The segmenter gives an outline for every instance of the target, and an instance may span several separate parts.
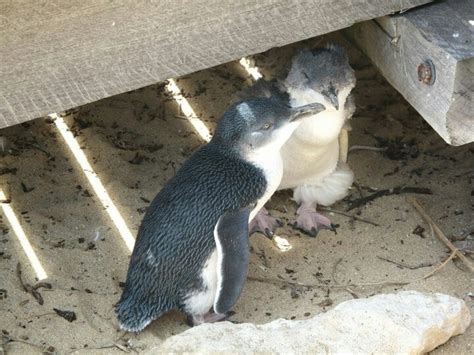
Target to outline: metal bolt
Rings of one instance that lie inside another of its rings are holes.
[[[423,83],[429,85],[433,85],[435,81],[436,76],[435,67],[432,61],[428,59],[424,62],[420,64],[419,65],[417,71],[418,69],[418,80]]]

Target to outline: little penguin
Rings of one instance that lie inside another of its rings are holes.
[[[165,185],[151,203],[141,224],[131,257],[124,289],[115,310],[122,330],[137,332],[143,330],[150,322],[171,310],[179,310],[186,314],[191,325],[222,320],[239,298],[246,276],[249,258],[248,224],[278,187],[283,174],[283,166],[279,152],[281,147],[296,129],[304,116],[315,114],[325,109],[320,103],[293,107],[272,98],[256,98],[232,104],[221,118],[210,142],[197,150]]]
[[[316,211],[317,204],[328,206],[345,197],[353,182],[353,173],[346,163],[348,147],[347,131],[350,127],[348,121],[355,110],[354,98],[351,92],[356,82],[355,74],[349,63],[347,55],[342,47],[332,44],[324,48],[304,49],[293,58],[290,70],[285,80],[269,82],[260,80],[246,93],[251,96],[274,97],[295,107],[311,103],[320,103],[326,106],[326,111],[317,114],[306,116],[290,138],[281,149],[284,171],[278,190],[287,189],[294,189],[293,199],[300,205],[297,211],[298,216],[293,226],[312,236],[316,236],[319,230],[323,228],[335,230],[328,218]],[[266,209],[262,209],[252,222],[251,231],[259,231],[271,237],[279,222],[270,216]],[[247,95],[240,94],[241,99]]]

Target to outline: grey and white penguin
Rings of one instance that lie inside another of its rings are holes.
[[[356,108],[351,92],[356,82],[355,75],[343,48],[336,45],[329,45],[323,48],[304,49],[294,57],[287,77],[282,81],[267,82],[262,79],[238,97],[243,98],[247,96],[273,97],[288,103],[293,107],[317,102],[325,105],[327,109],[323,112],[305,117],[281,150],[284,169],[282,180],[278,189],[294,189],[293,199],[300,205],[297,211],[298,216],[294,225],[299,229],[315,237],[321,228],[334,229],[329,219],[325,216],[318,213],[316,208],[318,204],[328,206],[345,197],[353,182],[353,173],[347,164],[348,138],[347,131],[350,127],[348,122]],[[261,210],[252,223],[252,231],[261,231],[270,237],[278,224],[276,220],[269,215],[265,208]]]
[[[325,110],[322,104],[312,104],[292,108],[277,100],[262,98],[256,98],[231,105],[220,120],[210,143],[197,150],[165,185],[152,202],[141,224],[130,262],[123,293],[115,308],[120,326],[124,331],[142,331],[150,322],[171,310],[179,310],[187,314],[189,322],[196,324],[221,320],[236,302],[244,285],[249,259],[248,224],[278,187],[283,173],[280,149],[298,126],[302,117]]]

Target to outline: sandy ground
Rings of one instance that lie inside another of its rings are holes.
[[[0,329],[3,333],[3,350],[9,353],[28,353],[45,351],[63,353],[112,353],[130,349],[137,351],[155,346],[167,337],[187,329],[182,314],[172,313],[156,321],[141,334],[123,334],[117,330],[113,307],[119,298],[127,267],[129,251],[51,120],[37,120],[0,131],[5,145],[0,162],[0,184],[47,273],[52,289],[38,288],[44,300],[43,306],[23,290],[16,273],[17,263],[21,263],[24,283],[35,284],[35,275],[5,214],[0,215]],[[340,225],[337,234],[323,230],[317,238],[310,238],[286,226],[276,232],[291,244],[291,250],[283,252],[261,234],[251,237],[252,251],[248,282],[235,310],[233,321],[263,323],[279,318],[303,319],[325,311],[341,301],[380,293],[411,289],[428,292],[443,292],[465,299],[472,311],[474,286],[473,278],[458,261],[451,262],[427,280],[419,280],[449,255],[446,247],[430,234],[429,229],[406,199],[407,195],[385,196],[349,212],[375,222],[377,226],[332,213],[332,221]],[[351,62],[357,73],[358,83],[355,90],[357,107],[350,138],[351,144],[392,147],[388,152],[355,151],[348,155],[359,189],[354,188],[347,199],[331,207],[345,212],[351,201],[377,190],[405,185],[432,189],[433,194],[416,196],[448,236],[458,235],[465,229],[473,226],[473,180],[474,146],[451,147],[446,144],[356,50],[350,49]],[[93,168],[103,183],[134,236],[148,203],[191,153],[203,142],[183,116],[178,106],[161,83],[81,107],[76,117],[66,119]],[[233,94],[251,81],[237,61],[180,78],[177,82],[196,113],[211,130],[228,104]],[[254,58],[266,77],[276,75],[295,51],[303,45],[315,46],[321,38],[266,52]],[[296,206],[289,191],[276,194],[268,205],[270,212],[288,223],[292,221]],[[432,353],[466,354],[473,352],[474,326],[465,333],[451,340]],[[376,283],[388,281],[410,281],[406,286],[357,286],[363,283]],[[54,313],[53,308],[75,312],[77,319],[71,323]],[[282,280],[293,281],[305,284],[327,284],[329,287],[298,287],[286,284]],[[346,283],[356,284],[347,289],[330,287]],[[426,229],[420,236],[412,232],[419,226]],[[388,259],[406,265],[401,267],[384,259]]]

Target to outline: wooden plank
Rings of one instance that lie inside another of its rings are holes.
[[[54,112],[76,107],[97,100],[236,59],[244,56],[312,37],[349,26],[354,23],[426,3],[431,0],[318,0],[310,1],[286,0],[236,1],[232,0],[214,1],[209,0],[141,2],[93,0],[44,0],[40,1],[18,0],[0,0],[0,128]]]
[[[356,44],[362,49],[380,70],[385,77],[450,145],[460,145],[474,141],[474,21],[474,0],[451,0],[432,4],[398,15],[358,24],[347,31]],[[429,59],[435,66],[435,81],[433,85],[427,85],[418,80],[418,66]]]

